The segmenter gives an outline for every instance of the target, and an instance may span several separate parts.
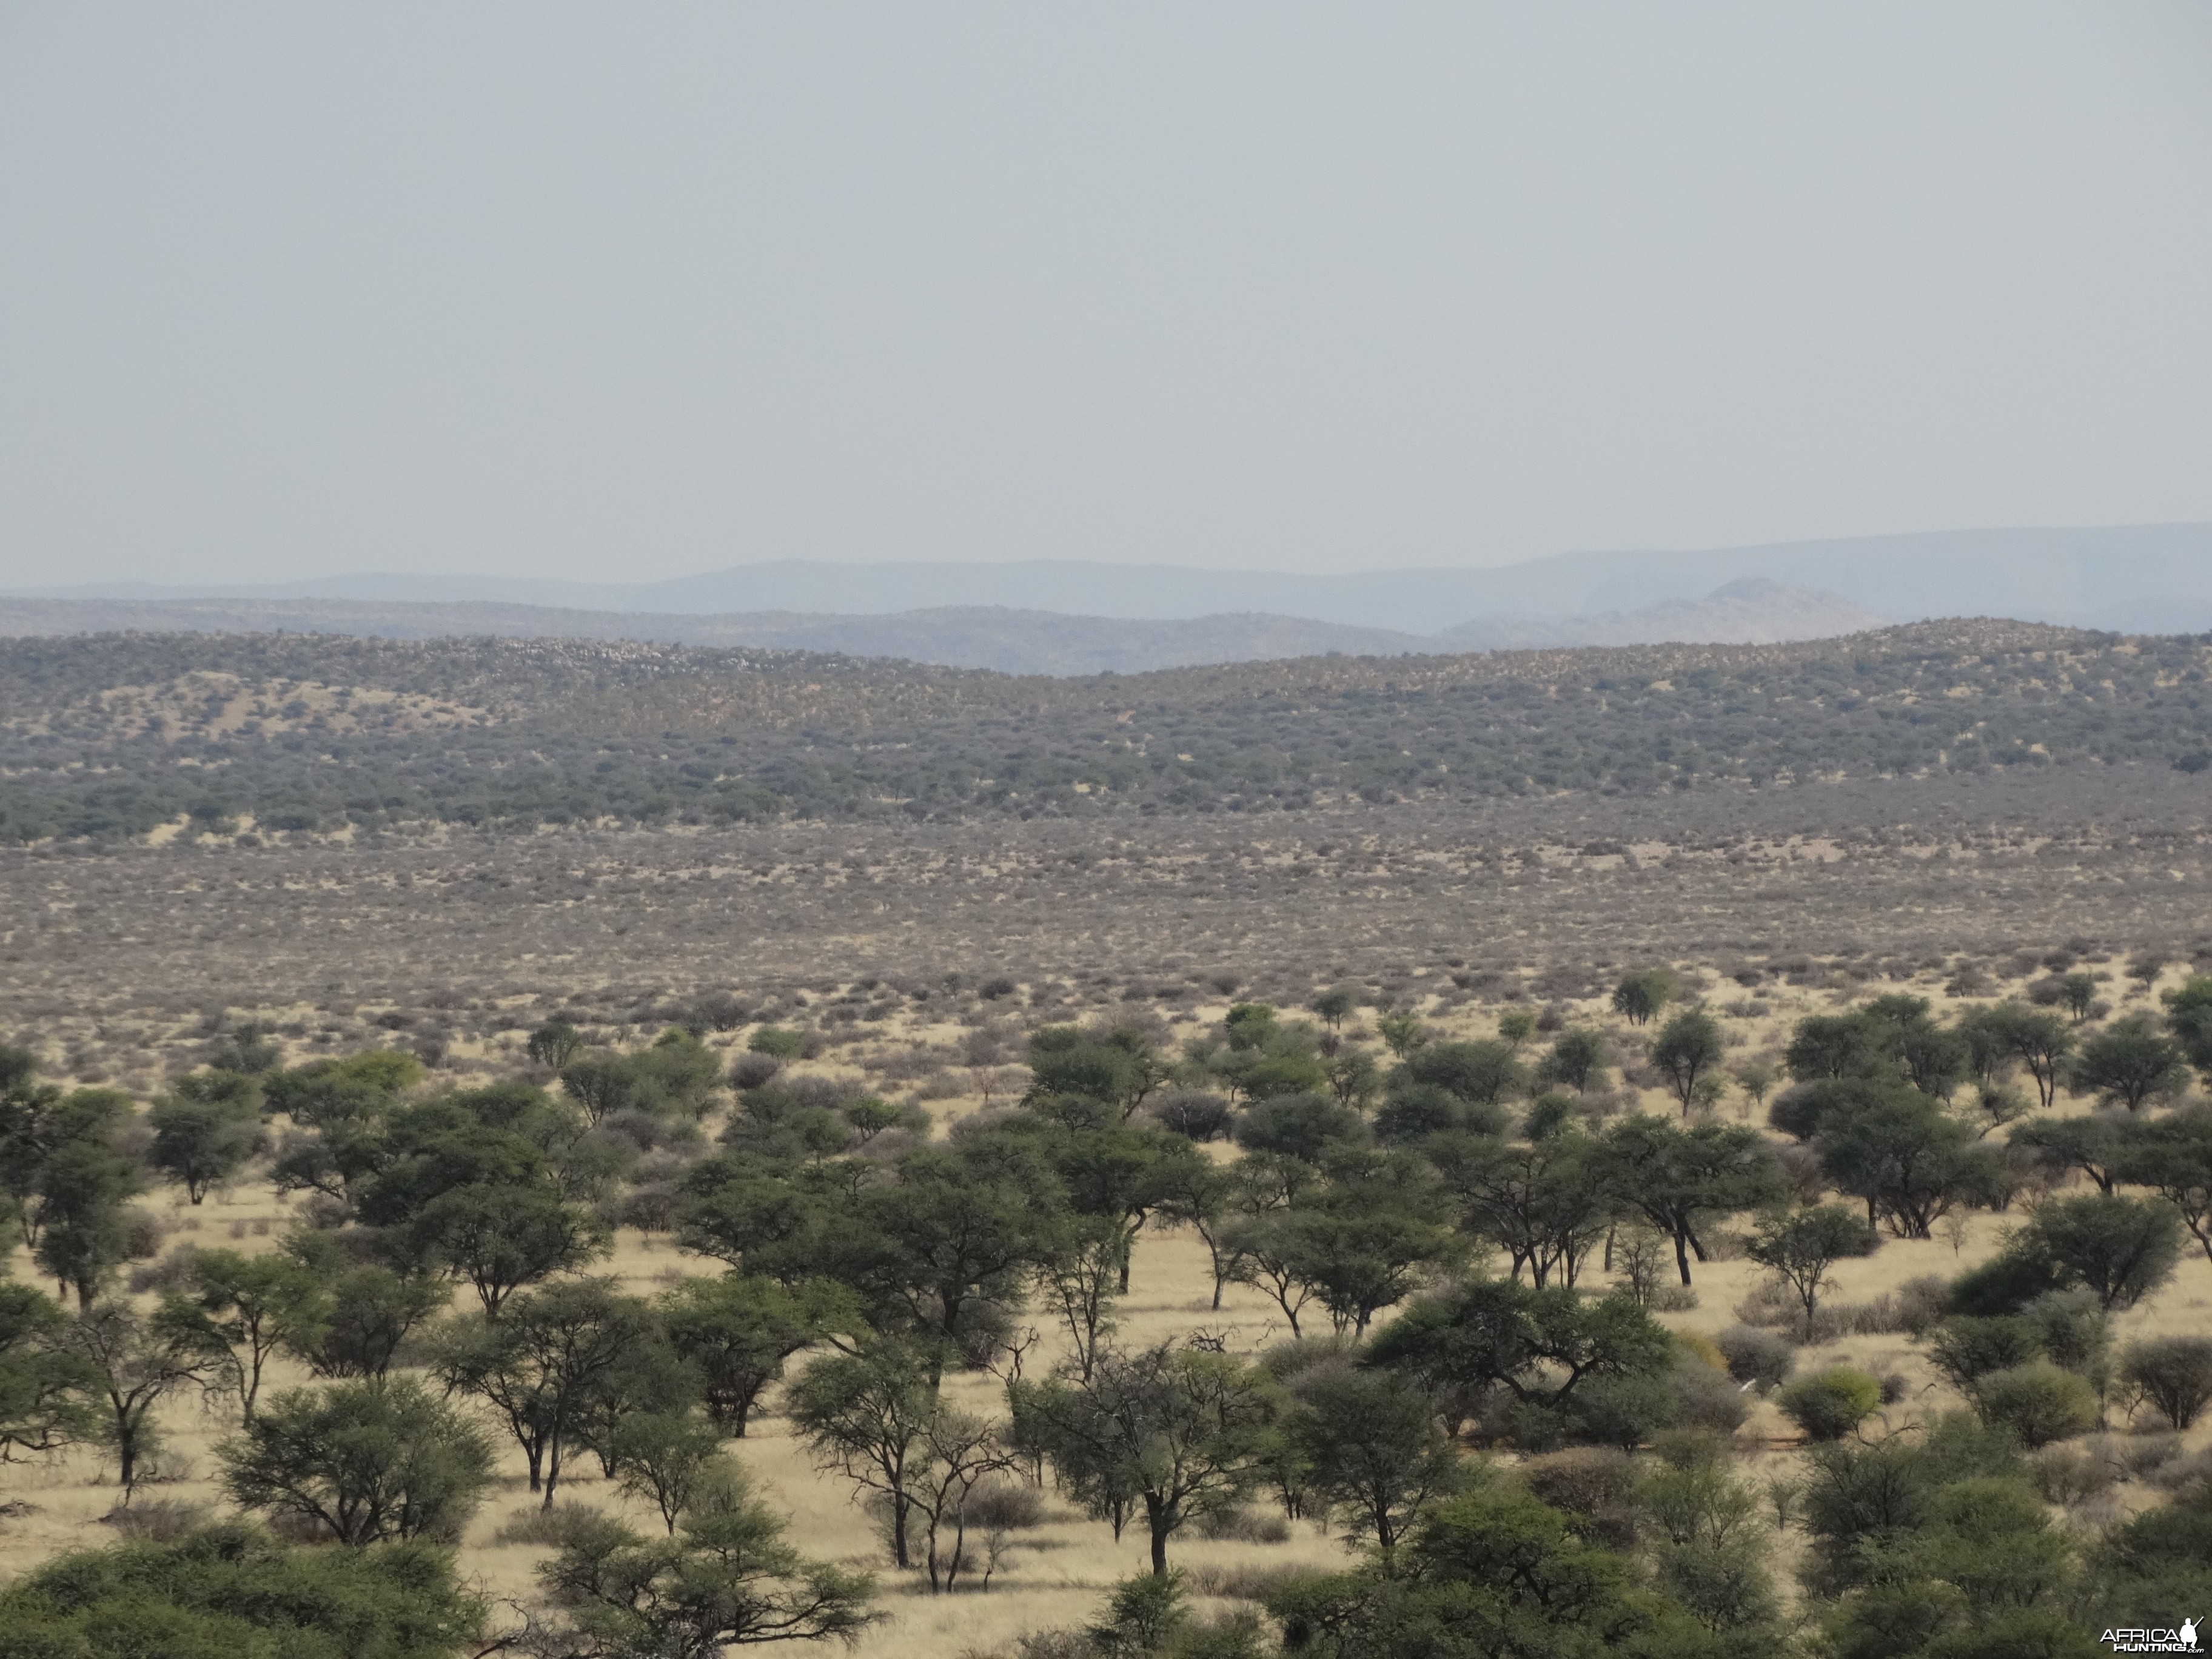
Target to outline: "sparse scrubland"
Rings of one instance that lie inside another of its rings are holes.
[[[2212,927],[2205,921],[2203,645],[1964,623],[1825,646],[1267,665],[1057,686],[860,664],[628,648],[127,639],[10,646],[0,1036],[0,1195],[11,1253],[0,1319],[0,1654],[690,1656],[808,1638],[886,1656],[2072,1655],[2212,1606]],[[517,811],[498,781],[533,745],[576,809]],[[638,805],[697,756],[718,724],[745,762]],[[1018,733],[1036,770],[973,770],[981,732]],[[765,795],[728,815],[703,805],[729,777]],[[1195,784],[1166,755],[1224,757]],[[596,796],[584,756],[624,757]]]
[[[413,824],[738,823],[797,819],[852,822],[1292,810],[1346,801],[1485,802],[1499,797],[1748,787],[1827,778],[1897,778],[2074,764],[2202,768],[2212,763],[2211,644],[2196,637],[2134,638],[2002,622],[1926,623],[1810,645],[1671,646],[1397,658],[1315,658],[1066,680],[830,656],[554,640],[370,641],[318,636],[118,635],[11,641],[0,668],[0,839],[137,836],[162,828],[293,835]]]

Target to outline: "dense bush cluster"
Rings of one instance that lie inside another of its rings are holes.
[[[134,635],[11,641],[0,663],[0,835],[10,840],[137,835],[180,817],[219,831],[243,815],[279,833],[400,823],[750,822],[771,819],[1092,813],[1118,804],[1154,812],[1300,807],[1322,799],[1462,799],[2101,763],[2199,769],[2212,758],[2206,643],[2192,638],[2134,640],[2024,625],[1942,623],[1808,646],[1633,648],[1404,659],[1316,659],[1063,682],[832,657],[570,641],[383,641],[298,636]]]

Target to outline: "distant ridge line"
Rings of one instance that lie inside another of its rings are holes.
[[[1141,621],[1185,621],[1252,612],[1338,625],[1426,635],[1455,623],[1553,620],[1698,599],[1748,578],[1835,594],[1871,614],[1903,619],[1990,613],[2124,631],[2212,628],[2212,523],[1908,532],[1686,551],[1629,550],[1565,553],[1492,568],[1390,568],[1355,574],[1316,574],[1100,562],[757,562],[653,583],[599,583],[374,572],[276,584],[125,584],[15,589],[20,597],[59,600],[337,599],[372,603],[520,605],[648,616],[886,615],[914,611],[990,607]]]
[[[1327,655],[1385,656],[1531,647],[1645,643],[1668,638],[1688,643],[1778,642],[1863,630],[1886,621],[1840,599],[1750,580],[1729,585],[1703,601],[1670,601],[1640,612],[1464,624],[1439,635],[1353,626],[1253,611],[1164,620],[1074,616],[1000,607],[938,607],[880,617],[772,612],[717,616],[654,615],[469,602],[440,605],[324,599],[0,599],[0,635],[29,637],[119,632],[314,633],[399,639],[469,636],[632,640],[676,644],[812,651],[1032,674],[1080,675]]]

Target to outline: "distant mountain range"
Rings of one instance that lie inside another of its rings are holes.
[[[33,598],[152,602],[196,599],[531,606],[665,618],[795,613],[811,628],[823,618],[989,607],[1084,617],[1189,622],[1253,614],[1428,636],[1447,623],[1554,623],[1699,599],[1748,578],[1836,595],[1869,614],[1905,620],[1949,616],[1995,615],[2125,631],[2212,630],[2212,524],[2065,529],[2000,529],[1867,537],[1707,550],[1571,553],[1491,568],[1390,569],[1330,575],[1064,562],[883,563],[762,562],[655,583],[592,583],[382,573],[258,586],[123,584],[16,590]]]
[[[405,639],[471,635],[623,639],[691,645],[767,647],[1028,673],[1081,675],[1322,655],[1383,655],[1650,642],[1773,644],[1863,631],[1887,622],[1836,595],[1751,579],[1727,584],[1703,600],[1668,600],[1633,611],[1470,622],[1439,634],[1423,634],[1245,611],[1175,620],[1085,616],[997,606],[939,606],[882,615],[811,614],[785,611],[685,616],[466,601],[437,604],[323,598],[0,599],[0,635],[52,635],[95,632],[316,632]]]

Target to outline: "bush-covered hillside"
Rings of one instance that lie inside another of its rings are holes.
[[[2130,638],[1996,621],[1917,624],[1838,641],[1771,647],[1680,646],[1402,658],[1317,658],[1074,680],[1012,677],[872,659],[576,641],[371,641],[306,635],[109,635],[8,641],[0,650],[0,836],[12,841],[140,835],[186,814],[213,829],[249,814],[262,830],[304,831],[419,821],[537,823],[1072,814],[1115,805],[1152,811],[1245,811],[1327,802],[1667,788],[2087,763],[2197,768],[2212,754],[2211,640]]]

